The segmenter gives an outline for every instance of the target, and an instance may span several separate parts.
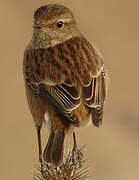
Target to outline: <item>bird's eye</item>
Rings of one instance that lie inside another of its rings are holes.
[[[58,21],[56,25],[58,29],[62,29],[64,26],[64,22],[62,21]]]

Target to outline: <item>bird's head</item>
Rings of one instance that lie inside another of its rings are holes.
[[[80,33],[76,25],[76,22],[74,17],[71,11],[67,8],[61,5],[55,4],[51,4],[49,5],[43,6],[36,10],[34,14],[34,33],[33,37],[32,42],[35,48],[42,48],[53,47],[58,44],[62,43],[76,36],[78,36],[81,34]]]

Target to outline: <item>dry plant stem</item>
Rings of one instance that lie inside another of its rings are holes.
[[[83,155],[82,149],[78,149],[76,142],[75,140],[73,148],[68,154],[66,158],[65,156],[65,160],[60,166],[56,167],[50,164],[47,164],[43,162],[42,161],[41,166],[39,169],[39,174],[35,174],[35,180],[87,180],[89,177],[88,173],[88,169],[85,166],[84,153]],[[75,134],[72,136],[75,137]]]

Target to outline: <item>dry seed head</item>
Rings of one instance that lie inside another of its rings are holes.
[[[47,164],[43,164],[43,170],[40,169],[41,174],[36,174],[36,176],[34,180],[87,180],[89,176],[88,173],[88,169],[84,167],[85,163],[84,159],[84,155],[81,149],[79,149],[76,147],[74,147],[69,153],[67,157],[66,157],[64,162],[58,167],[54,167],[53,165]]]

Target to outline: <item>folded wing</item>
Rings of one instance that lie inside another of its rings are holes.
[[[84,87],[83,90],[83,94],[84,104],[91,110],[92,114],[92,123],[96,126],[100,126],[102,122],[103,114],[103,108],[104,102],[106,95],[106,79],[104,70],[103,68],[99,76],[92,79],[89,85]]]
[[[77,108],[80,104],[80,96],[77,92],[76,88],[70,84],[64,83],[58,85],[58,84],[53,86],[49,86],[45,84],[42,83],[36,84],[32,82],[29,82],[27,81],[28,84],[32,89],[35,93],[36,94],[42,98],[47,102],[48,102],[54,107],[56,111],[66,117],[73,125],[78,127],[80,124],[79,120],[78,119],[74,114],[73,110]]]

